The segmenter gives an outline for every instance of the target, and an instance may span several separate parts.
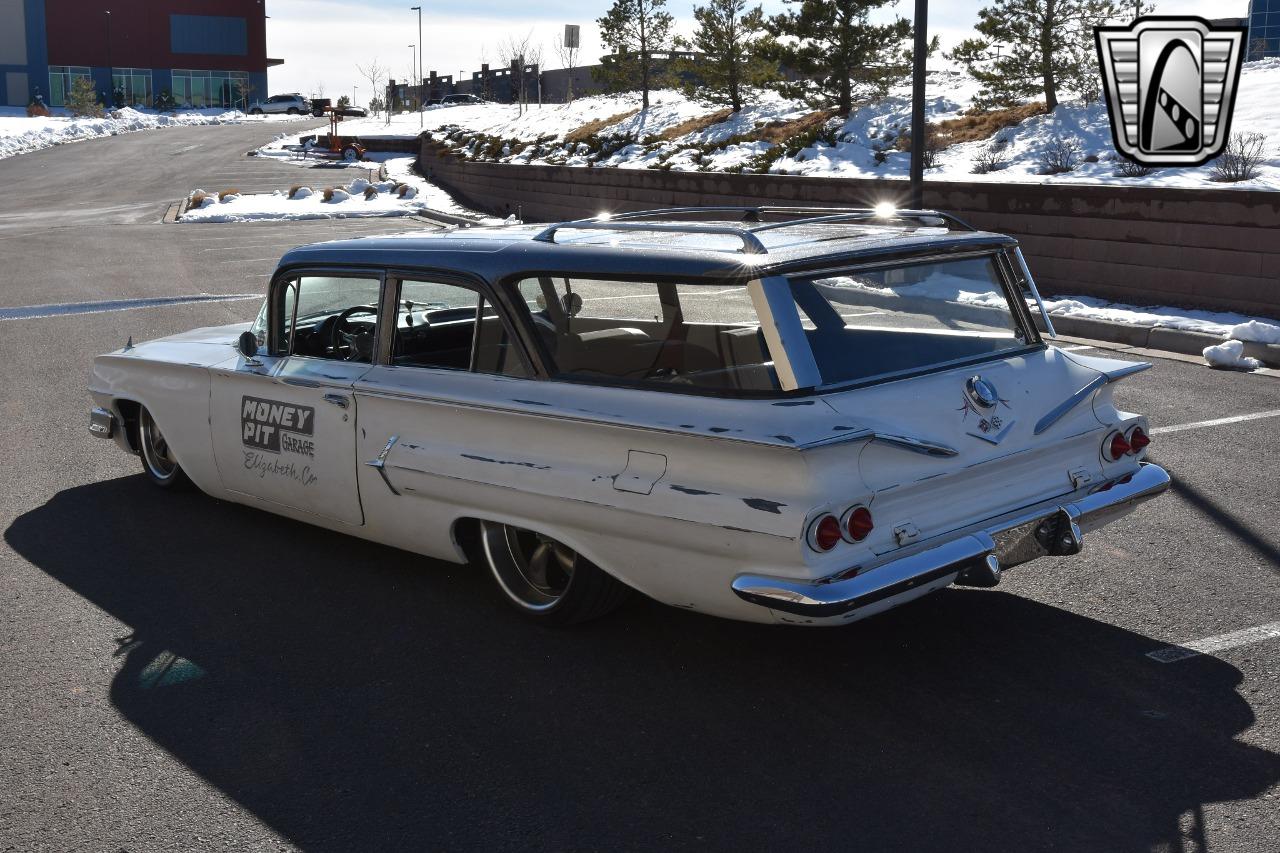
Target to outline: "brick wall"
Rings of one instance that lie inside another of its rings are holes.
[[[954,214],[980,228],[1017,236],[1042,292],[1092,295],[1137,304],[1162,304],[1229,310],[1280,317],[1280,192],[975,183],[926,183],[924,205]],[[905,202],[906,182],[603,168],[583,168],[467,163],[442,154],[434,144],[423,142],[418,168],[472,207],[500,215],[520,211],[527,221],[550,221],[584,217],[604,211],[619,212],[669,206],[783,204],[870,206],[883,199]]]

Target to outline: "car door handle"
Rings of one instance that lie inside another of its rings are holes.
[[[324,401],[340,407],[344,409],[348,408],[349,404],[349,399],[346,395],[334,393],[325,393],[323,397]]]

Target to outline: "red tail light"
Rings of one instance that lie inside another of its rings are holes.
[[[1131,453],[1136,455],[1146,448],[1151,443],[1149,437],[1140,426],[1135,426],[1130,431],[1127,438]]]
[[[846,514],[845,527],[849,536],[854,542],[859,542],[865,539],[875,527],[871,513],[866,507],[859,506],[854,508]]]
[[[828,514],[821,517],[811,524],[809,538],[810,545],[816,550],[823,552],[831,550],[842,539],[840,521],[833,515]]]
[[[1113,462],[1122,458],[1130,452],[1131,448],[1123,433],[1117,431],[1111,434],[1105,441],[1103,448],[1103,452],[1106,459]]]

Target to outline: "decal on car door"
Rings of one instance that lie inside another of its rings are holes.
[[[314,428],[315,409],[312,407],[248,396],[243,396],[241,410],[241,436],[244,447],[244,467],[255,472],[261,478],[271,475],[291,479],[305,486],[313,485],[317,480],[310,466],[290,457],[313,459],[315,455]]]

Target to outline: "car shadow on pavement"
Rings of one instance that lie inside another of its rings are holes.
[[[1098,850],[1181,849],[1208,803],[1249,800],[1280,781],[1280,756],[1236,739],[1255,719],[1237,689],[1241,672],[1210,656],[1162,666],[1143,656],[1162,642],[1004,592],[949,590],[865,623],[833,630],[768,627],[702,617],[640,599],[601,622],[559,632],[527,624],[493,595],[482,572],[432,561],[194,494],[162,494],[138,476],[69,489],[14,521],[4,538],[18,554],[130,627],[104,654],[122,658],[109,699],[140,731],[292,842],[308,850],[469,849],[709,849]]]

